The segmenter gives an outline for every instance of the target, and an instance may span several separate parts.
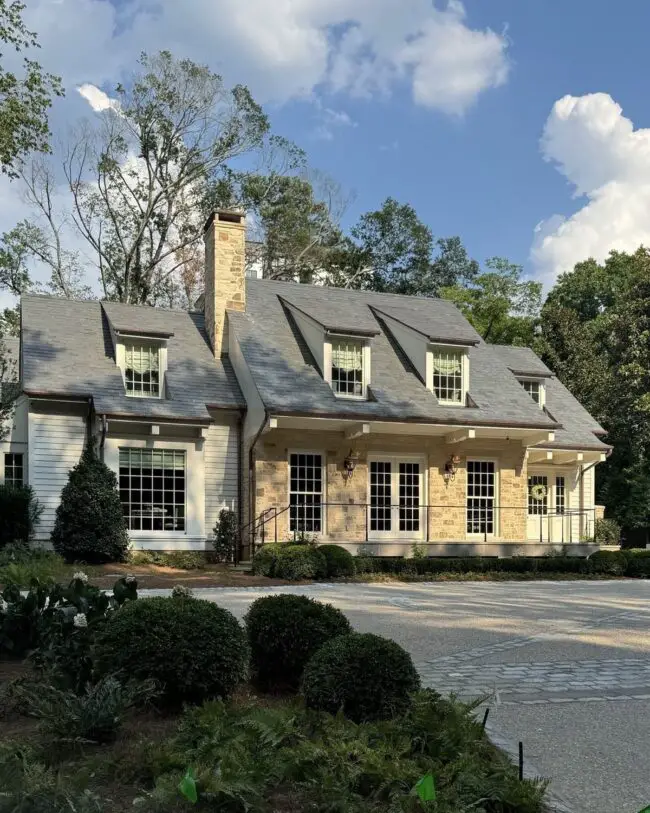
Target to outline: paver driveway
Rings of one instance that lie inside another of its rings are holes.
[[[490,719],[493,735],[504,743],[523,741],[527,766],[552,779],[552,790],[574,813],[636,813],[650,802],[650,581],[609,581],[605,582],[532,582],[308,585],[292,587],[196,590],[196,594],[215,601],[242,617],[251,601],[262,594],[286,592],[305,594],[333,603],[346,613],[357,630],[390,636],[411,652],[425,685],[471,697],[492,693]]]

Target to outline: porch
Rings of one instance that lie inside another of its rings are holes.
[[[301,419],[312,425],[289,425],[289,419],[277,419],[264,433],[255,455],[251,543],[256,545],[306,536],[320,543],[339,543],[355,554],[411,556],[414,544],[428,556],[491,555],[495,556],[538,555],[570,545],[575,554],[589,553],[594,547],[584,544],[593,533],[596,514],[593,495],[593,466],[601,455],[581,451],[534,448],[533,444],[553,441],[552,433],[518,429],[358,424],[326,429],[313,419]]]

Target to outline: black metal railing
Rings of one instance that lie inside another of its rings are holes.
[[[352,542],[380,543],[384,541],[409,546],[415,543],[446,542],[438,533],[431,539],[438,523],[451,512],[462,514],[465,539],[449,536],[449,541],[502,541],[501,531],[515,516],[522,527],[522,542],[535,540],[541,543],[570,544],[589,537],[593,532],[595,520],[595,509],[540,510],[530,514],[528,506],[505,506],[471,498],[468,503],[456,505],[442,504],[375,503],[325,502],[312,499],[310,503],[296,503],[283,506],[271,506],[242,528],[242,544],[247,536],[253,553],[258,545],[271,541],[276,542],[307,535]],[[339,509],[339,515],[332,521],[333,509]],[[281,539],[280,526],[285,524],[285,533]],[[286,515],[286,522],[278,521]]]

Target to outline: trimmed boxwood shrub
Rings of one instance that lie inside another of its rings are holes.
[[[320,545],[317,550],[325,556],[327,567],[327,577],[331,578],[353,576],[355,572],[355,564],[354,557],[346,549],[334,544]]]
[[[621,527],[614,519],[608,518],[600,518],[595,521],[594,530],[594,541],[599,544],[604,545],[616,545],[620,544],[621,538]]]
[[[629,549],[621,552],[625,557],[627,564],[625,575],[630,577],[645,578],[650,578],[650,550],[640,549]]]
[[[251,606],[245,618],[245,622],[251,651],[251,668],[253,681],[262,690],[276,689],[297,690],[305,665],[310,658],[322,644],[337,636],[348,634],[351,630],[349,622],[343,613],[329,604],[324,604],[304,596],[283,594],[257,599]]]
[[[70,562],[74,561],[97,563],[124,561],[127,554],[129,541],[118,490],[116,476],[106,464],[98,458],[91,444],[87,444],[79,463],[70,472],[68,481],[62,491],[60,503],[56,511],[56,520],[51,539],[54,550]]]
[[[615,551],[597,551],[590,556],[588,560],[591,566],[592,572],[599,574],[614,575],[624,575],[628,566],[628,561],[623,553]]]
[[[352,633],[334,639],[324,644],[307,664],[303,675],[302,692],[308,707],[334,714],[341,709],[346,716],[357,723],[374,720],[395,717],[405,712],[410,704],[410,695],[420,687],[420,680],[409,653],[393,641],[373,634]]]
[[[313,545],[296,545],[288,544],[266,544],[255,555],[253,559],[253,572],[257,575],[279,578],[293,581],[324,578],[327,574],[327,562],[324,555]]]
[[[246,678],[249,658],[249,649],[244,630],[230,612],[209,601],[153,597],[128,603],[115,613],[97,639],[94,655],[98,675],[117,673],[122,679],[146,680],[152,678],[162,684],[162,703],[175,708],[185,702],[200,703],[209,698],[228,698],[239,682]]]

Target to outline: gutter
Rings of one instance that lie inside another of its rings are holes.
[[[108,429],[108,422],[106,414],[101,414],[101,437],[99,449],[100,449],[100,457],[103,462],[104,459],[104,451],[105,441]]]
[[[259,440],[270,420],[270,412],[265,408],[264,416],[261,424],[254,437],[249,449],[249,458],[248,462],[249,476],[249,510],[248,523],[250,529],[250,524],[253,520],[253,516],[254,512],[253,507],[255,492],[255,483],[254,456],[255,448]]]

